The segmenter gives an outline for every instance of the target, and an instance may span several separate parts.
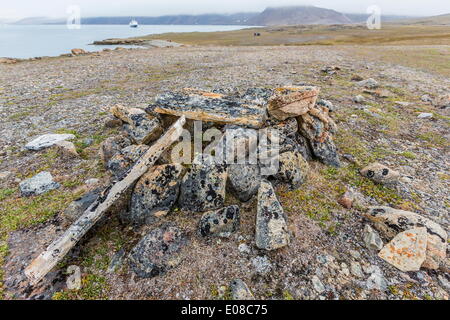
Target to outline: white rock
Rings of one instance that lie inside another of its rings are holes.
[[[371,228],[370,225],[366,225],[364,229],[363,239],[365,244],[367,248],[371,250],[375,250],[379,251],[383,248],[384,244],[382,240],[376,231]]]
[[[370,290],[374,289],[382,291],[385,291],[387,288],[387,282],[383,276],[383,275],[379,267],[375,266],[371,266],[372,271],[371,276],[367,279],[366,284],[367,288]]]
[[[79,267],[74,265],[68,267],[67,272],[69,276],[66,281],[67,288],[70,290],[77,290],[81,289],[81,271]]]
[[[72,134],[45,134],[28,143],[25,147],[26,149],[36,151],[55,145],[57,142],[74,139],[76,137]]]
[[[84,182],[86,185],[90,186],[99,184],[100,180],[99,179],[91,178],[93,179],[89,179]]]
[[[396,101],[395,102],[396,104],[403,107],[407,107],[411,105],[411,104],[410,102]]]
[[[360,95],[358,95],[354,97],[353,100],[356,103],[363,103],[365,100],[364,96]]]
[[[252,259],[252,263],[258,273],[264,274],[269,272],[272,268],[272,266],[269,260],[266,256],[259,256]]]
[[[350,270],[349,270],[347,265],[345,263],[341,263],[341,273],[346,276],[349,276],[350,274]]]
[[[312,284],[316,292],[319,293],[319,294],[324,292],[325,290],[325,288],[323,284],[319,278],[316,275],[312,277]]]
[[[350,270],[353,275],[360,278],[364,277],[364,272],[363,274],[362,269],[359,263],[357,262],[352,262],[350,266]]]
[[[243,243],[238,246],[238,249],[241,253],[248,254],[250,253],[250,248],[247,244]]]
[[[60,187],[59,183],[53,181],[52,175],[48,172],[42,172],[29,179],[22,181],[19,185],[20,190],[22,196],[31,196],[43,194],[49,191],[56,189]]]
[[[253,300],[255,299],[251,291],[245,283],[240,279],[236,279],[232,281],[230,285],[232,297],[233,300]]]
[[[431,103],[433,101],[431,97],[427,94],[421,96],[421,100],[424,102],[429,102]]]
[[[377,81],[371,78],[364,80],[357,83],[359,86],[364,87],[370,89],[374,89],[379,87],[379,85]]]
[[[432,118],[433,116],[433,114],[431,113],[420,113],[418,116],[419,119],[425,119]]]
[[[428,236],[426,228],[421,227],[413,229],[400,233],[389,243],[383,248],[379,254],[379,257],[404,272],[415,271],[419,271],[426,258],[427,242],[427,238]]]

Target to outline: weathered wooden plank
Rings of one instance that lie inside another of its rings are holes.
[[[129,172],[125,178],[107,188],[103,193],[84,213],[60,238],[56,240],[42,253],[25,269],[25,273],[29,280],[31,285],[39,283],[45,276],[76,244],[87,232],[124,193],[127,189],[153,166],[156,161],[166,149],[176,141],[181,136],[184,125],[186,121],[186,117],[182,117],[153,145],[149,149]]]
[[[205,92],[193,89],[185,89],[180,92],[168,92],[158,96],[153,111],[158,113],[179,116],[184,116],[189,119],[210,122],[214,122],[226,124],[233,124],[240,125],[252,128],[261,128],[264,124],[267,118],[267,109],[265,105],[259,105],[250,101],[236,97],[209,92]]]

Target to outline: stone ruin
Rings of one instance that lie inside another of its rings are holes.
[[[220,90],[208,92],[197,89],[184,89],[177,92],[166,92],[156,97],[155,102],[144,110],[117,105],[111,108],[112,117],[105,123],[109,127],[121,127],[124,133],[109,138],[103,142],[100,152],[104,164],[111,174],[111,183],[103,192],[93,191],[70,204],[63,214],[72,225],[24,270],[32,285],[38,283],[112,206],[121,207],[119,215],[123,223],[137,227],[145,226],[150,230],[128,254],[128,260],[134,272],[140,277],[147,278],[162,274],[178,265],[181,249],[188,240],[184,232],[164,219],[175,209],[199,214],[197,235],[202,238],[229,238],[240,229],[240,205],[226,206],[226,198],[231,195],[243,204],[256,199],[255,244],[261,250],[277,250],[290,244],[289,222],[273,188],[282,183],[293,190],[300,188],[308,179],[309,169],[308,161],[317,160],[334,167],[340,167],[340,161],[332,138],[338,128],[330,116],[334,106],[326,100],[318,100],[319,88],[309,86],[270,89],[264,88],[252,88],[243,92],[238,90]],[[429,269],[448,268],[446,263],[447,235],[443,228],[431,220],[418,214],[385,207],[373,207],[365,217],[391,242],[385,245],[379,236],[368,224],[363,232],[367,248],[380,250],[379,257],[403,271],[418,271],[421,267]],[[20,183],[20,188],[23,196],[39,194],[58,187],[49,173],[45,172]],[[381,164],[374,163],[361,170],[361,175],[379,184],[396,184],[401,174]],[[53,145],[73,153],[66,140],[71,135],[44,135],[25,145],[27,150],[38,150]],[[338,201],[344,208],[352,208],[352,198],[345,195]],[[236,283],[236,291],[246,289]],[[403,248],[393,251],[388,248]]]
[[[215,146],[216,155],[221,152],[224,157],[218,161],[210,154],[193,154],[188,157],[194,162],[188,167],[173,161],[168,151],[164,153],[155,166],[142,176],[133,188],[128,210],[121,213],[121,220],[135,226],[152,225],[164,218],[176,207],[183,211],[203,213],[199,218],[198,233],[200,237],[230,237],[240,227],[240,208],[236,205],[225,207],[226,194],[231,194],[243,203],[257,196],[257,209],[255,238],[257,247],[264,250],[275,250],[289,245],[288,219],[274,191],[274,185],[286,184],[292,189],[299,188],[307,179],[309,167],[308,162],[315,159],[332,166],[341,166],[333,141],[336,125],[330,117],[328,108],[317,103],[320,88],[308,86],[271,89],[251,88],[242,93],[236,90],[208,92],[196,89],[186,89],[176,92],[166,92],[156,97],[155,102],[145,110],[117,105],[111,108],[115,124],[121,123],[126,134],[108,138],[100,148],[103,161],[115,180],[120,182],[130,169],[149,148],[178,117],[184,116],[189,120],[184,128],[191,132],[196,129],[194,121],[201,121],[206,129],[213,127],[220,131],[221,137]],[[166,249],[164,256],[176,252],[184,238],[179,229],[170,225],[152,231],[140,241],[130,254],[129,259],[133,270],[142,277],[150,277],[164,272],[171,265],[162,258],[153,258],[163,245]],[[224,161],[237,144],[245,147],[236,152],[244,155],[245,162],[231,163]],[[271,172],[264,170],[268,160],[276,156],[276,170]],[[263,141],[257,141],[257,131],[271,129]],[[247,158],[252,151],[256,153],[256,161],[251,161]]]
[[[181,249],[188,240],[183,231],[164,219],[175,209],[199,214],[197,232],[200,238],[229,238],[240,229],[240,206],[236,204],[227,206],[227,197],[232,195],[241,204],[256,199],[255,244],[258,249],[272,251],[288,246],[291,241],[287,217],[273,187],[282,184],[293,190],[300,188],[309,177],[309,161],[317,160],[329,166],[340,167],[340,160],[332,139],[338,128],[330,116],[334,107],[330,101],[318,100],[319,88],[311,86],[272,88],[250,88],[245,91],[233,90],[219,90],[208,92],[197,89],[185,89],[175,92],[167,92],[157,96],[154,103],[145,109],[117,105],[111,108],[112,117],[105,124],[109,127],[122,127],[123,133],[104,140],[100,150],[102,160],[111,175],[111,184],[102,191],[93,191],[70,204],[63,214],[72,225],[24,270],[31,285],[36,285],[81,239],[112,207],[116,208],[123,223],[137,227],[147,226],[144,230],[150,230],[127,255],[130,266],[139,277],[148,278],[162,274],[180,264]],[[404,272],[417,271],[421,268],[448,270],[446,255],[448,236],[441,226],[424,216],[414,213],[386,207],[373,207],[365,216],[389,243],[385,245],[379,235],[368,224],[364,230],[364,241],[367,248],[379,251],[379,257]],[[73,135],[46,134],[27,144],[25,149],[34,151],[53,146],[76,157],[75,146],[68,141]],[[378,184],[396,185],[402,174],[378,162],[361,169],[360,174]],[[59,187],[48,172],[41,173],[20,183],[21,196],[37,195]],[[348,192],[337,201],[348,210],[352,207],[352,195]],[[236,292],[248,292],[237,279],[232,286]],[[125,257],[125,251],[121,250],[121,260]]]

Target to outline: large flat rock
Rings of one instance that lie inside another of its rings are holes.
[[[177,116],[185,115],[188,119],[225,124],[233,124],[240,125],[252,128],[261,128],[264,124],[267,118],[267,113],[265,103],[260,103],[237,96],[202,91],[194,89],[184,89],[179,92],[167,92],[158,96],[155,103],[154,111],[158,113]]]
[[[63,141],[68,140],[74,139],[76,137],[72,134],[47,134],[40,136],[27,144],[25,146],[26,149],[34,151],[38,151],[52,146],[59,142]]]
[[[374,227],[382,233],[386,238],[391,239],[397,236],[398,233],[417,228],[425,227],[428,233],[427,242],[426,258],[422,266],[423,268],[432,269],[438,269],[440,265],[446,258],[447,243],[448,237],[447,232],[440,225],[425,217],[416,213],[407,211],[399,210],[388,207],[371,207],[366,217],[374,223]]]
[[[270,115],[277,119],[282,121],[292,117],[297,117],[306,114],[316,103],[320,90],[318,87],[308,86],[302,86],[298,87],[288,87],[278,88],[274,90],[274,94],[271,98],[269,102],[268,108]]]
[[[389,243],[383,248],[379,254],[379,257],[404,272],[415,271],[419,271],[426,258],[427,242],[427,229],[423,227],[421,228],[416,228],[400,233]]]
[[[43,194],[60,187],[60,184],[54,181],[52,175],[48,172],[40,172],[40,173],[29,179],[22,181],[19,186],[20,187],[21,195],[25,197],[38,195]]]
[[[258,200],[256,224],[256,244],[259,249],[269,250],[275,250],[287,246],[290,242],[290,237],[287,224],[287,218],[282,207],[277,198],[274,190],[269,181],[262,181],[258,193]]]

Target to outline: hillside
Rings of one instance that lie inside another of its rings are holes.
[[[396,22],[400,24],[417,25],[450,25],[450,13],[448,14],[440,15],[436,16],[428,17],[413,19],[407,19],[398,21]]]
[[[237,13],[228,15],[220,14],[185,15],[171,15],[156,17],[147,17],[143,16],[134,18],[142,25],[248,25],[248,20],[258,15],[258,13]],[[94,17],[82,19],[82,24],[128,24],[130,20],[130,17]]]
[[[253,25],[262,25],[266,26],[285,25],[314,24],[339,24],[352,23],[352,21],[342,13],[333,10],[309,6],[292,6],[286,7],[268,8],[259,15],[249,21]]]

